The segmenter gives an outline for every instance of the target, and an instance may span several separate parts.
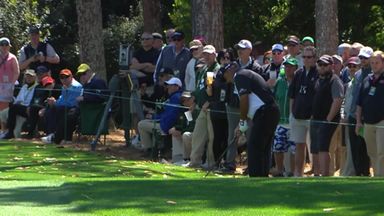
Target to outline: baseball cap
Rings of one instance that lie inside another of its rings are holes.
[[[361,56],[366,58],[370,58],[373,54],[373,49],[371,47],[365,46],[367,47],[363,47],[360,51],[358,55],[359,57]]]
[[[357,57],[352,57],[348,59],[347,64],[351,64],[358,65],[360,64],[360,59]]]
[[[187,98],[191,98],[192,96],[191,92],[189,91],[183,91],[181,97]]]
[[[340,62],[342,64],[343,64],[343,60],[341,56],[334,54],[336,55],[332,55],[333,60],[335,61],[336,60]]]
[[[60,71],[60,75],[72,76],[72,72],[68,69],[64,69]]]
[[[83,63],[79,65],[77,69],[77,73],[75,74],[80,74],[85,72],[91,69],[89,65],[84,63]]]
[[[152,32],[152,36],[154,39],[158,39],[162,40],[163,38],[161,34],[156,32],[154,32],[153,34]]]
[[[285,60],[283,64],[286,65],[286,64],[294,66],[298,66],[298,62],[297,59],[293,58],[289,58]]]
[[[0,38],[0,45],[11,46],[10,39],[5,37],[1,37],[3,38]]]
[[[30,26],[28,30],[29,34],[35,34],[33,33],[39,34],[40,32],[40,30],[38,26],[34,25],[32,26]]]
[[[272,52],[277,50],[281,52],[285,51],[284,50],[284,48],[282,44],[275,44],[273,45],[271,51],[272,49]]]
[[[203,45],[202,44],[200,40],[194,39],[196,40],[192,40],[189,44],[190,49],[194,49],[199,47]]]
[[[305,36],[302,40],[302,42],[309,41],[313,44],[314,44],[314,39],[313,38],[309,36]]]
[[[37,76],[36,75],[36,74],[34,70],[32,69],[27,69],[25,73],[25,75]]]
[[[236,49],[240,49],[238,48],[245,49],[252,49],[252,43],[248,40],[244,39],[240,41],[239,41],[235,46]]]
[[[175,31],[172,35],[172,37],[170,38],[175,39],[184,39],[185,38],[185,34],[181,31]]]
[[[46,66],[42,65],[38,66],[36,69],[36,73],[38,74],[45,73],[49,72],[49,70]]]
[[[42,78],[41,83],[43,87],[44,85],[44,87],[49,84],[53,84],[54,82],[53,78],[49,76],[44,76],[46,77]]]
[[[220,71],[222,74],[225,74],[226,70],[227,72],[229,68],[234,67],[239,68],[239,64],[235,61],[229,63],[225,65],[223,65],[225,66],[221,68]]]
[[[168,85],[179,85],[177,86],[182,87],[182,83],[179,78],[174,77],[169,80],[164,82]]]
[[[329,64],[327,65],[333,64],[333,60],[332,56],[326,55],[322,55],[317,62],[318,63],[322,63]]]
[[[293,35],[289,36],[287,39],[287,43],[290,44],[295,44],[295,45],[299,44],[299,38],[297,36]]]
[[[171,68],[165,67],[167,68],[162,68],[160,71],[160,75],[164,74],[168,74],[173,75],[174,73],[174,72]]]
[[[205,47],[204,45],[203,52],[203,53],[207,53],[212,54],[216,53],[216,50],[214,46],[210,45],[206,45]]]

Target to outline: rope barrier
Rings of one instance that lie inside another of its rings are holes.
[[[162,107],[167,106],[183,109],[189,109],[189,107],[187,107],[180,105],[172,104],[164,102],[156,102],[148,100],[141,99],[137,99],[132,97],[124,97],[116,95],[111,96],[115,99],[129,100],[140,103],[144,103],[151,104],[155,105],[155,107],[162,106]],[[107,89],[85,89],[84,88],[83,93],[84,96],[84,93],[90,95],[95,95],[107,98],[110,97],[110,94],[103,94],[103,92],[108,93],[112,92],[111,91]],[[317,120],[310,119],[302,120],[308,122],[309,124],[311,123],[328,124],[338,125],[349,126],[356,126],[356,124],[347,123],[343,122],[333,122]],[[223,111],[221,110],[207,109],[208,112],[215,113],[225,114],[236,115],[240,115],[240,113]],[[62,89],[51,89],[39,88],[39,91],[62,91]],[[289,118],[280,118],[280,121],[289,121]],[[383,126],[379,125],[377,125],[373,127],[380,128],[384,128],[384,124]],[[198,107],[195,107],[196,110],[201,111],[202,109]],[[139,90],[134,90],[131,92],[135,93]],[[121,92],[121,90],[118,90],[114,92]],[[68,89],[68,91],[73,91],[70,89]],[[90,90],[92,91],[87,91]]]

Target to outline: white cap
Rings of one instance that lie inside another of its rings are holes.
[[[212,54],[216,53],[216,50],[214,46],[210,45],[206,45],[205,47],[204,45],[203,52],[203,53],[207,53]]]
[[[363,47],[360,51],[358,55],[359,57],[362,56],[366,58],[370,58],[373,54],[373,49],[371,47],[365,46],[367,47]]]
[[[178,85],[181,89],[182,85],[182,82],[180,81],[181,80],[175,77],[174,77],[169,80],[164,82],[169,85]]]
[[[252,49],[252,43],[248,40],[242,39],[244,40],[242,40],[237,44],[235,46],[236,49],[240,48],[245,49],[247,48]]]

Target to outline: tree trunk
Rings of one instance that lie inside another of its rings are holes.
[[[223,31],[224,27],[223,18],[223,0],[192,0],[192,35],[195,36],[199,35],[204,37],[207,44],[214,45],[217,51],[223,49],[224,41]]]
[[[324,54],[328,54],[331,55],[336,53],[339,40],[338,27],[338,7],[337,0],[316,0],[315,5],[316,27],[316,32],[317,54],[320,56]]]
[[[159,0],[143,0],[142,2],[143,6],[143,10],[144,28],[144,32],[149,32],[151,33],[156,32],[161,33],[162,28],[161,25],[161,5]]]
[[[106,79],[106,70],[104,50],[103,40],[102,25],[102,21],[101,0],[76,0],[77,19],[79,36],[80,56],[80,62],[89,64],[93,71],[97,73],[102,79]]]

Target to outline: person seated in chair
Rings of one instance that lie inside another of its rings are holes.
[[[10,139],[15,137],[14,130],[16,126],[16,116],[18,115],[27,118],[28,116],[27,109],[30,104],[37,84],[36,81],[36,74],[34,70],[30,69],[28,69],[25,73],[25,83],[20,90],[16,98],[13,103],[10,104],[9,109],[7,123],[8,133],[2,138],[5,139]]]
[[[80,83],[83,85],[84,90],[82,95],[76,98],[77,102],[94,103],[102,103],[106,100],[108,87],[105,81],[97,77],[95,72],[93,72],[89,65],[84,63],[79,66],[76,74],[79,78]]]
[[[72,135],[75,129],[79,114],[78,103],[76,99],[81,93],[83,89],[81,84],[73,78],[72,73],[69,69],[64,69],[60,71],[60,80],[63,86],[61,92],[61,94],[57,100],[53,97],[49,97],[47,100],[48,107],[45,112],[45,118],[48,122],[55,123],[50,125],[56,125],[54,133],[48,134],[48,136],[42,138],[42,141],[46,143],[50,143],[53,141],[57,144],[61,144],[70,143],[72,140]]]
[[[144,120],[140,121],[138,125],[139,131],[141,138],[142,149],[145,151],[149,150],[153,147],[152,144],[152,135],[155,130],[163,135],[167,135],[169,131],[175,124],[179,115],[180,108],[178,107],[180,104],[180,99],[182,92],[182,83],[180,79],[174,77],[167,81],[165,81],[167,88],[169,99],[165,103],[164,107],[164,111],[158,114],[154,115],[153,119],[149,120]]]

